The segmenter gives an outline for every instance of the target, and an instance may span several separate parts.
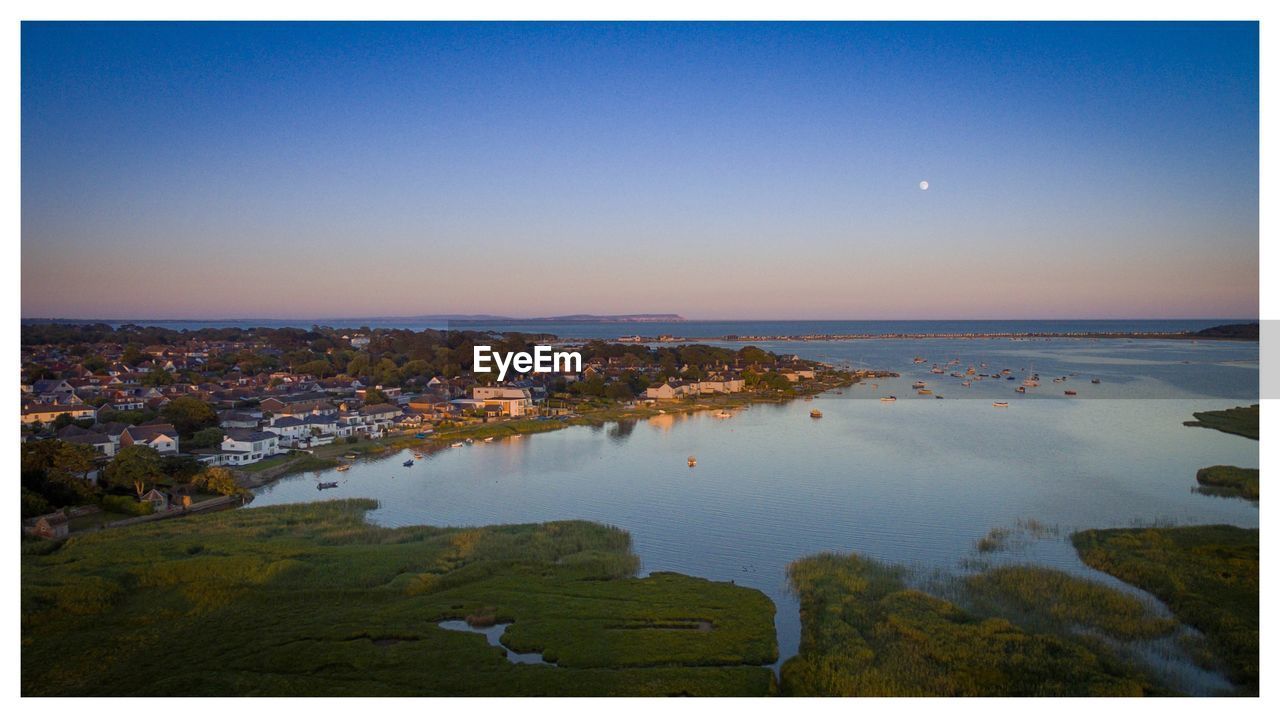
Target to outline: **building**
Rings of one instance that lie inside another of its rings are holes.
[[[92,420],[96,419],[96,409],[92,406],[84,404],[56,404],[30,403],[22,406],[21,422],[25,425],[40,423],[51,423],[63,414],[69,415],[72,420],[88,419]]]
[[[158,423],[127,427],[122,434],[120,440],[121,448],[134,445],[142,445],[149,446],[162,454],[179,454],[179,440],[178,433],[172,424]]]
[[[165,511],[169,509],[169,497],[155,488],[154,487],[140,498],[142,502],[151,504],[153,512],[157,513]]]
[[[482,404],[488,414],[490,407],[496,407],[498,413],[503,416],[518,417],[523,416],[528,413],[533,403],[530,390],[526,388],[521,388],[506,386],[475,386],[472,391],[472,398]]]
[[[232,428],[227,430],[220,448],[213,463],[219,464],[240,465],[253,463],[280,453],[279,435],[274,432]]]

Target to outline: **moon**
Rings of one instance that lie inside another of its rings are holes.
[[[929,186],[929,181],[919,181],[919,189],[923,191],[928,190]]]

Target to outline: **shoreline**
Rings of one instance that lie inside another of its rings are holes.
[[[1259,342],[1257,337],[1200,336],[1192,333],[1129,332],[1103,333],[1035,332],[1031,333],[985,332],[968,333],[902,333],[858,334],[770,335],[729,335],[713,337],[617,337],[606,340],[626,344],[677,344],[715,342],[724,343],[783,342],[894,340],[963,339],[977,339],[1027,341],[1061,339],[1111,340],[1128,339],[1200,341]],[[593,340],[564,338],[560,341],[565,344]]]
[[[563,417],[512,419],[499,422],[471,424],[438,430],[420,439],[407,432],[352,444],[330,444],[297,456],[291,461],[257,471],[235,470],[237,484],[242,488],[252,491],[293,475],[313,471],[332,471],[344,463],[351,464],[364,458],[381,457],[408,449],[418,449],[427,454],[447,450],[453,442],[520,436],[551,432],[578,426],[602,426],[612,422],[644,420],[663,415],[684,415],[738,409],[757,404],[784,404],[855,385],[863,379],[884,376],[899,376],[896,372],[880,371],[865,377],[853,373],[836,371],[828,374],[828,380],[813,379],[811,385],[795,387],[794,393],[785,396],[714,394],[688,402],[684,400],[658,400],[649,405],[603,407],[586,413]],[[356,459],[344,459],[345,454],[358,454]]]

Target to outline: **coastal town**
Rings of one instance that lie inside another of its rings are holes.
[[[40,324],[24,327],[21,420],[24,531],[56,539],[80,528],[125,525],[145,516],[187,512],[215,499],[220,507],[249,488],[289,470],[336,467],[338,459],[377,451],[391,441],[430,446],[440,432],[459,437],[469,429],[502,427],[514,433],[545,430],[572,422],[616,417],[619,412],[688,407],[700,401],[736,402],[785,398],[850,383],[858,376],[794,356],[782,357],[750,346],[734,349],[697,345],[658,348],[594,341],[575,346],[584,359],[580,371],[518,374],[496,382],[494,374],[471,371],[472,348],[481,341],[516,350],[546,336],[402,330],[274,329],[177,331],[129,326]]]

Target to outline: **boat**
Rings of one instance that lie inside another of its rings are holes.
[[[823,415],[821,411],[817,409],[814,409],[809,412],[810,417],[815,419],[819,419],[823,417]]]
[[[729,418],[733,415],[730,412],[723,410],[717,412],[714,416],[722,419]]]
[[[351,464],[343,464],[336,467],[336,470],[340,472],[345,472],[351,468]]]
[[[896,396],[890,395],[889,396],[881,397],[880,400],[882,402],[896,402]]]
[[[354,453],[349,453],[344,455],[344,458],[350,459],[354,459],[358,458],[358,455]]]
[[[687,465],[690,467],[695,467],[697,463],[697,460],[695,456],[689,456],[687,460]]]
[[[912,389],[921,389],[926,386],[926,382],[917,380],[912,385]]]
[[[993,403],[993,407],[998,408],[1008,408],[1010,404],[1006,401],[997,401]]]
[[[930,372],[934,374],[944,374],[945,370],[941,367],[935,366],[931,368]]]
[[[1100,384],[1101,380],[1098,378],[1093,378],[1091,381],[1092,384]]]
[[[412,459],[404,461],[402,466],[409,467],[413,466],[414,462]]]
[[[961,383],[961,386],[966,387],[970,387],[972,383],[971,381],[965,381]]]
[[[920,395],[930,395],[933,393],[931,389],[921,388],[916,392]]]
[[[474,439],[470,438],[468,438],[463,441],[467,445],[473,445],[474,443]]]
[[[322,490],[334,488],[338,487],[338,482],[317,482],[317,490]]]
[[[1021,386],[1020,386],[1015,389],[1016,393],[1025,394],[1026,392],[1026,388]]]
[[[413,458],[416,460],[420,460],[424,458],[423,454],[417,451],[413,452]]]
[[[483,441],[485,442],[483,443],[490,443],[494,441],[495,437],[489,436],[491,437],[485,437]]]
[[[1077,394],[1076,390],[1072,390],[1068,389],[1070,390],[1065,390],[1064,393],[1067,396],[1076,396]]]
[[[942,399],[945,397],[942,395],[935,395],[935,398],[938,399]]]
[[[463,442],[459,441],[457,442],[453,442],[450,446],[453,448],[459,448],[463,446]]]

